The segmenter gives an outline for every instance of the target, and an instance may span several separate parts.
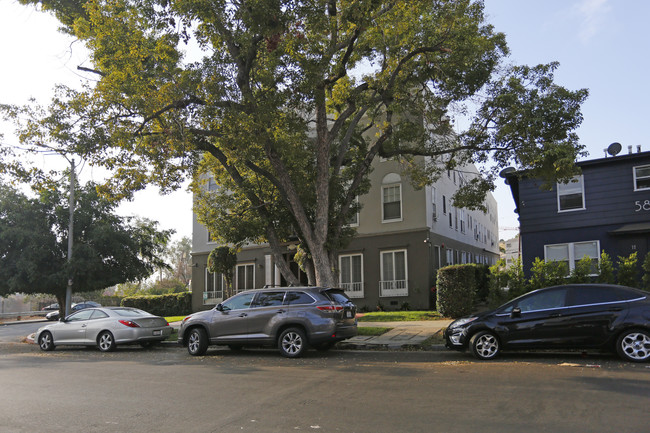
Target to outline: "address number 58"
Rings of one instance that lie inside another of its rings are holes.
[[[646,200],[642,202],[640,201],[635,201],[635,208],[636,206],[635,212],[644,211],[650,211],[650,200]]]

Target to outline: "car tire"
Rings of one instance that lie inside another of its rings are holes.
[[[489,331],[480,331],[472,336],[469,343],[469,348],[472,355],[479,360],[487,360],[495,358],[499,354],[500,348],[499,341],[495,334]]]
[[[195,356],[201,356],[205,354],[207,350],[208,346],[208,340],[206,331],[202,328],[198,327],[196,328],[192,328],[189,333],[188,338],[187,348],[190,355]]]
[[[307,341],[304,332],[298,328],[288,328],[281,333],[278,339],[278,349],[283,356],[290,358],[300,357],[304,353],[307,348]]]
[[[99,334],[97,340],[97,345],[98,349],[102,352],[110,352],[114,350],[116,346],[115,340],[113,334],[108,331],[104,331]]]
[[[41,350],[46,351],[50,351],[54,350],[55,346],[53,340],[52,334],[48,331],[45,331],[40,334],[38,339],[38,343]]]
[[[616,344],[616,350],[619,356],[625,360],[633,362],[646,362],[650,360],[650,331],[639,329],[632,329],[623,332],[619,337]]]

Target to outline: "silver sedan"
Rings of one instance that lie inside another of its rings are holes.
[[[164,318],[152,315],[139,309],[124,307],[102,307],[84,309],[71,314],[59,322],[42,327],[35,333],[35,339],[41,350],[50,351],[59,345],[74,345],[97,346],[100,351],[106,352],[114,350],[118,344],[139,344],[145,347],[157,342],[165,340],[170,336],[172,329]]]

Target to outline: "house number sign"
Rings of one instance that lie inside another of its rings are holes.
[[[650,211],[650,200],[640,201],[636,200],[638,201],[635,201],[635,212],[646,211]]]

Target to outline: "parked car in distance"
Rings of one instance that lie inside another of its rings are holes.
[[[650,301],[647,292],[628,287],[602,284],[572,284],[545,288],[527,293],[494,310],[459,319],[451,323],[444,333],[447,347],[456,350],[469,350],[477,358],[482,360],[493,359],[503,350],[566,349],[602,349],[616,352],[622,359],[634,362],[644,362],[650,360]]]
[[[54,303],[46,306],[41,309],[41,311],[55,311],[59,309],[59,305],[58,303]]]
[[[196,356],[205,354],[209,345],[226,345],[235,350],[248,346],[276,346],[282,355],[290,358],[299,357],[310,347],[320,350],[326,350],[332,347],[334,343],[357,335],[356,307],[341,289],[316,287],[289,287],[252,290],[239,293],[219,304],[213,309],[192,314],[184,319],[179,331],[178,342],[187,347],[189,354]]]
[[[139,344],[145,347],[168,338],[173,330],[163,317],[156,316],[139,309],[124,307],[93,307],[82,309],[71,314],[57,323],[47,325],[38,329],[35,335],[35,340],[42,351],[50,351],[60,345],[72,345],[97,346],[100,351],[105,352],[114,350],[117,345],[128,344]]]
[[[93,301],[84,301],[84,302],[73,304],[71,306],[71,313],[82,309],[96,307],[101,307],[101,304]],[[47,320],[59,320],[60,314],[58,310],[49,313],[45,316]],[[56,305],[58,309],[58,304],[56,304]]]

